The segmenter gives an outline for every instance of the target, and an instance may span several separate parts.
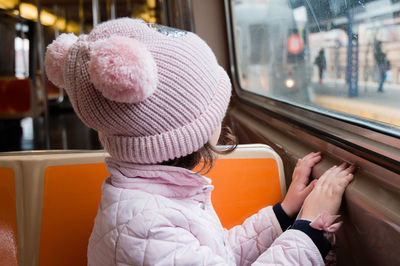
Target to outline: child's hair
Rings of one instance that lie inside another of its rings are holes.
[[[223,120],[231,97],[231,85],[228,75],[218,63],[216,57],[206,43],[196,34],[145,22],[137,19],[122,18],[105,22],[96,26],[88,35],[63,34],[47,47],[45,59],[46,74],[51,82],[65,88],[75,112],[84,123],[98,132],[100,141],[107,152],[116,160],[138,164],[159,164],[163,162],[191,169],[202,160],[204,164],[203,170],[213,164],[213,148],[206,144]]]
[[[221,148],[217,148],[212,145],[208,142],[199,150],[188,155],[182,157],[169,160],[161,163],[162,165],[166,165],[185,168],[191,170],[193,170],[197,166],[201,167],[196,171],[203,174],[205,174],[209,172],[213,166],[216,158],[216,154],[224,155],[233,152],[236,148],[238,143],[236,136],[232,132],[230,127],[227,126],[222,128],[221,134],[220,138],[219,143],[225,147]]]

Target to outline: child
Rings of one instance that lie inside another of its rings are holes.
[[[209,179],[190,170],[203,159],[208,166],[212,165],[212,155],[221,130],[220,126],[228,105],[231,94],[231,85],[227,74],[218,64],[210,48],[195,34],[127,18],[123,18],[103,23],[95,27],[90,34],[77,37],[72,34],[64,34],[47,47],[45,62],[47,74],[52,82],[65,88],[76,112],[85,124],[98,131],[101,143],[111,156],[105,160],[110,176],[103,184],[101,200],[88,248],[88,265],[208,265],[288,264],[323,265],[323,258],[329,249],[329,243],[322,232],[333,221],[321,221],[326,218],[323,214],[333,215],[337,213],[345,187],[352,179],[353,168],[344,165],[330,169],[317,181],[307,184],[312,167],[322,159],[320,153],[312,153],[299,160],[293,175],[292,183],[283,202],[263,209],[246,220],[243,225],[226,230],[222,227],[210,201],[210,195],[213,188]],[[299,221],[293,221],[302,206],[303,210]]]

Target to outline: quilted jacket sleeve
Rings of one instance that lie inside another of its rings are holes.
[[[288,230],[283,233],[280,225],[271,206],[267,207],[247,219],[242,225],[233,227],[228,233],[228,238],[235,254],[237,265],[324,265],[322,258],[318,249],[308,235],[299,230]]]
[[[273,242],[282,232],[280,225],[271,207],[267,207],[262,209],[257,213],[246,219],[242,225],[236,226],[228,231],[228,238],[231,246],[235,254],[237,265],[248,265],[255,261],[260,255],[270,247]]]
[[[117,240],[115,253],[116,265],[227,265],[230,263],[215,253],[214,249],[201,244],[195,232],[190,230],[191,226],[190,222],[177,210],[167,208],[160,210],[140,213],[135,216],[119,230],[119,236]],[[277,225],[264,226],[266,221],[264,214],[273,211],[267,208],[247,220],[242,226],[231,231],[236,235],[239,246],[231,245],[236,251],[241,248],[241,261],[236,263],[242,265],[297,265],[323,265],[322,259],[317,248],[309,237],[299,230],[288,230],[276,239],[276,235],[281,232],[275,228]],[[258,227],[265,226],[263,229]]]
[[[119,265],[228,265],[224,258],[217,256],[210,247],[202,245],[194,234],[189,229],[190,225],[184,216],[178,210],[170,209],[153,211],[141,213],[132,218],[126,226],[121,229],[116,245],[116,264]]]
[[[275,240],[271,246],[252,264],[253,266],[268,265],[317,265],[321,266],[325,265],[321,255],[319,251],[313,242],[306,234],[299,230],[287,230]]]

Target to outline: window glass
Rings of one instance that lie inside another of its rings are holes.
[[[367,121],[391,127],[396,130],[400,128],[400,1],[396,0],[247,0],[232,0],[231,5],[237,76],[242,89],[265,96],[317,108],[323,112],[343,114],[363,122]]]
[[[25,38],[16,37],[15,40],[14,44],[15,52],[15,76],[19,78],[23,78],[28,77],[29,73],[29,39]]]

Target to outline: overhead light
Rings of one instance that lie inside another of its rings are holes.
[[[286,80],[285,83],[286,87],[289,88],[293,88],[295,84],[295,81],[292,79],[290,78]]]
[[[40,17],[41,24],[48,26],[56,26],[59,30],[63,31],[79,33],[80,27],[78,23],[71,21],[67,24],[65,18],[60,18],[50,12],[45,10],[41,10]],[[20,6],[21,17],[25,18],[25,19],[37,21],[37,13],[38,11],[36,6],[32,4],[25,3],[21,3]],[[5,0],[0,0],[0,6],[1,2]]]
[[[49,12],[45,10],[42,10],[40,14],[40,20],[43,25],[49,26],[53,26],[55,23],[58,17]]]
[[[145,12],[141,13],[137,16],[147,22],[150,22],[150,18],[151,18],[150,14],[148,12]]]
[[[37,20],[37,8],[35,5],[26,3],[21,3],[20,6],[21,17],[32,20]]]
[[[55,24],[55,28],[56,26],[59,30],[64,31],[66,28],[66,19],[64,18],[58,18]]]
[[[67,24],[66,29],[67,32],[71,32],[78,33],[80,32],[80,25],[77,23],[73,21],[69,21]]]
[[[147,5],[148,7],[153,9],[156,8],[156,0],[147,0]]]
[[[16,5],[17,7],[18,1],[19,0],[0,0],[0,8],[3,9],[13,9]]]
[[[20,6],[21,17],[31,20],[37,20],[37,14],[38,11],[36,6],[32,4],[25,3],[21,3]],[[53,26],[57,20],[57,16],[45,10],[41,10],[40,16],[40,20],[43,25],[48,26]]]

